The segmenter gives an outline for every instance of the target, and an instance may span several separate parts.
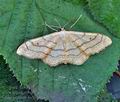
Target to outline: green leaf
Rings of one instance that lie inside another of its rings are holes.
[[[109,93],[108,92],[106,87],[104,87],[101,91],[98,96],[98,102],[119,102],[117,100],[113,99],[111,94]],[[105,84],[105,86],[106,86],[106,85]]]
[[[59,0],[0,0],[0,12],[3,12],[0,17],[0,38],[1,36],[0,45],[0,52],[4,57],[18,80],[24,85],[25,85],[32,90],[37,98],[48,100],[51,102],[81,102],[97,102],[97,96],[100,91],[105,85],[106,81],[115,69],[119,55],[120,49],[120,40],[111,35],[106,29],[91,19],[84,9],[84,2],[78,2]],[[52,33],[53,31],[44,26],[44,20],[50,25],[57,25],[54,19],[56,18],[62,26],[68,22],[73,21],[66,27],[66,31],[82,13],[82,17],[72,30],[76,31],[89,32],[97,32],[102,33],[112,38],[113,44],[101,52],[93,56],[84,64],[80,66],[74,65],[60,65],[54,68],[50,67],[42,62],[41,60],[31,60],[17,55],[16,52],[18,46],[27,40],[37,37]],[[5,7],[6,4],[10,6]]]
[[[15,78],[11,72],[10,72],[7,64],[5,64],[5,62],[2,57],[1,55],[0,57],[0,102],[34,102],[34,101],[33,97],[30,96],[32,96],[29,90],[24,88],[25,87],[21,87],[19,82],[17,82],[16,78]]]
[[[118,0],[87,0],[89,4],[89,7],[91,12],[94,17],[98,22],[103,23],[103,25],[104,25],[108,28],[110,32],[114,34],[116,36],[120,38],[120,12],[119,14],[120,8],[120,1]]]

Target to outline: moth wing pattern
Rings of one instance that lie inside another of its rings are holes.
[[[17,53],[18,55],[22,55],[29,58],[34,59],[42,59],[43,61],[51,66],[56,66],[56,65],[64,63],[65,64],[69,63],[79,65],[83,64],[90,56],[96,53],[98,53],[104,49],[112,43],[112,40],[108,37],[104,35],[97,33],[87,33],[83,32],[65,31],[59,31],[61,32],[56,32],[48,35],[30,40],[24,43],[18,48]]]

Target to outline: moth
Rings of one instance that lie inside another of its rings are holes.
[[[39,59],[43,60],[43,62],[51,66],[56,66],[60,64],[66,64],[70,63],[71,64],[80,65],[84,63],[90,56],[96,54],[94,53],[98,53],[107,47],[112,44],[112,40],[108,37],[105,35],[98,33],[76,32],[78,31],[67,31],[63,28],[62,27],[60,32],[57,31],[48,35],[32,39],[25,42],[21,45],[19,47],[17,50],[17,54],[20,55],[24,56],[31,59]]]

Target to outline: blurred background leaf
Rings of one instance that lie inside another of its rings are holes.
[[[5,61],[1,55],[0,58],[0,102],[33,102],[33,98],[31,96],[32,92],[31,94],[30,90],[26,89],[25,88],[20,86],[20,84],[16,79],[14,75],[13,75],[11,71],[10,73],[10,69],[9,69],[7,64],[5,64]]]

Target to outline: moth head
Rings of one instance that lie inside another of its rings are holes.
[[[59,29],[62,31],[65,31],[65,28],[64,27]]]

